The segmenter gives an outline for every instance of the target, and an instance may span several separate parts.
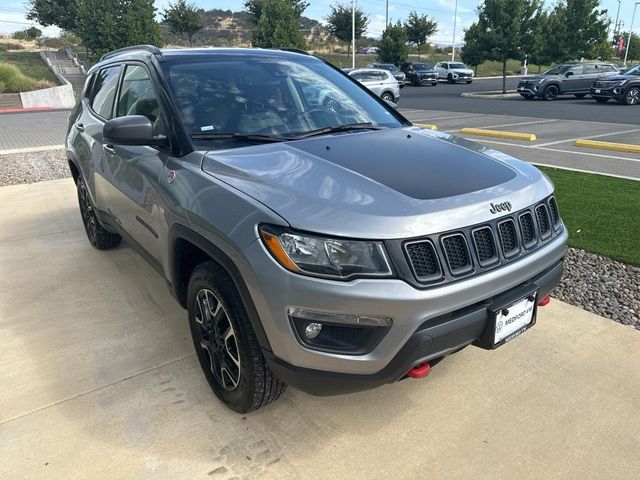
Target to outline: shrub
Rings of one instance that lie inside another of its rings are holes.
[[[0,82],[4,85],[3,90],[7,93],[15,93],[34,90],[37,84],[36,80],[23,74],[16,66],[6,63],[0,62]]]
[[[24,46],[20,44],[16,43],[8,42],[4,42],[6,43],[0,43],[0,51],[13,50],[23,50]]]

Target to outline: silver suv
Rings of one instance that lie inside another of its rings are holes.
[[[550,180],[530,164],[461,138],[417,128],[365,87],[315,56],[276,50],[242,49],[169,49],[141,46],[111,52],[91,69],[80,100],[70,116],[66,150],[88,239],[98,249],[115,248],[123,238],[149,261],[166,280],[169,290],[186,310],[196,353],[212,391],[238,413],[256,410],[281,396],[286,384],[319,395],[355,392],[409,377],[424,377],[438,360],[471,344],[492,350],[534,326],[537,309],[560,279],[567,235],[559,215]]]

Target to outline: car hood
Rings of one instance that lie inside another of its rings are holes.
[[[492,219],[491,203],[509,202],[514,210],[526,207],[550,194],[552,190],[550,182],[532,166],[489,148],[458,137],[413,127],[324,136],[295,141],[208,152],[203,157],[202,170],[249,195],[277,213],[294,228],[339,236],[386,239],[411,237],[453,229]]]
[[[559,76],[553,75],[531,75],[523,77],[522,77],[520,81],[537,81],[545,79],[557,78]]]
[[[454,68],[449,70],[456,73],[463,73],[472,74],[473,72],[473,70],[469,69]]]
[[[603,75],[599,77],[598,76],[598,80],[614,81],[624,81],[633,79],[637,79],[640,80],[640,77],[633,75],[613,74],[609,74],[607,75]]]
[[[435,69],[425,69],[417,70],[416,68],[415,72],[424,74],[425,73],[437,73]]]

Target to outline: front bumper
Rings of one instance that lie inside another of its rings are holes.
[[[444,318],[452,318],[462,310],[491,301],[498,296],[528,282],[559,263],[565,255],[567,234],[565,228],[542,248],[518,260],[499,268],[449,284],[420,290],[399,279],[359,279],[348,282],[340,282],[291,273],[276,263],[258,239],[244,250],[245,260],[242,275],[246,282],[271,348],[265,355],[277,370],[289,366],[293,369],[307,369],[335,374],[378,375],[387,368],[413,335],[424,326],[430,327],[440,325]],[[394,322],[387,334],[373,350],[363,355],[353,355],[322,352],[305,347],[297,339],[287,313],[289,307],[298,307],[310,310],[349,315],[375,315],[391,318]],[[465,343],[471,343],[479,336],[486,320],[473,321],[473,326],[462,336],[455,335],[453,341],[440,342],[439,335],[434,334],[429,355],[433,358],[443,355]],[[547,282],[541,287],[541,294],[555,286],[555,282]]]
[[[524,84],[519,84],[517,87],[517,92],[521,95],[541,96],[542,94],[542,90],[537,87],[539,86],[536,85]]]
[[[593,97],[605,98],[619,100],[623,100],[624,96],[625,89],[621,86],[617,86],[609,88],[590,88],[590,95]]]
[[[323,396],[351,393],[370,389],[402,379],[410,369],[419,364],[441,358],[479,340],[490,320],[490,313],[495,307],[508,304],[534,291],[538,291],[539,300],[549,294],[559,281],[562,274],[563,264],[560,260],[530,280],[503,293],[461,309],[425,321],[411,336],[386,366],[380,371],[369,374],[356,374],[332,372],[295,366],[279,358],[270,352],[265,352],[265,357],[270,367],[277,377],[289,385],[311,394]]]

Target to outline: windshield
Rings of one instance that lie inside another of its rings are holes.
[[[461,63],[450,63],[449,65],[450,69],[465,69],[467,68],[466,65],[465,65]]]
[[[548,70],[543,73],[543,75],[559,75],[563,73],[571,67],[568,65],[557,65]]]
[[[640,65],[636,65],[623,72],[621,74],[628,75],[640,76]]]
[[[432,68],[431,65],[424,63],[414,63],[413,65],[414,69],[419,70],[429,70]]]
[[[392,64],[379,64],[379,68],[381,68],[390,71],[397,71],[398,69],[399,68]]]
[[[401,127],[401,123],[391,112],[345,76],[313,57],[291,59],[276,56],[268,57],[261,55],[208,55],[203,58],[188,56],[168,60],[162,64],[167,82],[172,90],[187,132],[196,140],[209,141],[217,135],[236,134],[236,138],[259,135],[287,139],[313,131],[352,124],[388,128]]]

